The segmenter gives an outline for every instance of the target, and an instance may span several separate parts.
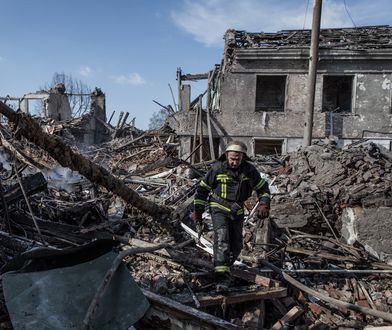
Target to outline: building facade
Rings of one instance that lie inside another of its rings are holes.
[[[196,111],[197,107],[180,110],[168,121],[180,136],[182,157],[186,158],[202,140],[206,151],[213,142],[216,153],[222,152],[224,145],[232,139],[239,139],[246,143],[251,155],[266,154],[279,154],[297,150],[303,143],[305,116],[307,101],[309,55],[311,30],[290,30],[273,33],[250,33],[242,31],[228,30],[225,35],[225,47],[222,63],[210,72],[205,104],[202,111]],[[362,139],[369,139],[390,149],[392,138],[391,82],[392,78],[392,29],[388,26],[330,29],[321,30],[317,71],[313,129],[312,133],[313,141],[333,136],[340,146]],[[208,154],[198,155],[207,161]],[[203,123],[196,127],[195,122]]]

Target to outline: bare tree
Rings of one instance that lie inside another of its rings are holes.
[[[92,89],[86,84],[80,80],[74,79],[72,75],[68,75],[64,73],[55,72],[52,79],[52,83],[47,83],[43,89],[48,90],[53,88],[59,84],[64,84],[65,88],[65,94],[68,95],[73,117],[78,117],[82,115],[89,110],[90,106],[91,97],[90,96]]]
[[[149,120],[149,129],[152,130],[160,129],[164,125],[166,120],[170,114],[170,112],[165,108],[161,108],[161,109],[153,113]]]

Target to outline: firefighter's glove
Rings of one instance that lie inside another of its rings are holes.
[[[258,207],[257,208],[256,213],[259,218],[263,219],[268,217],[269,215],[269,205],[264,203],[260,203]]]
[[[195,224],[198,224],[202,223],[202,213],[197,211],[193,211],[191,216],[192,220]]]

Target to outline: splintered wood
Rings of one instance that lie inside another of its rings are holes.
[[[380,228],[387,228],[392,197],[390,190],[392,178],[392,158],[389,152],[371,143],[340,150],[328,144],[314,145],[290,155],[254,158],[254,163],[273,183],[271,217],[262,221],[250,213],[257,199],[251,198],[246,203],[244,230],[244,249],[231,271],[233,285],[226,294],[216,294],[211,252],[213,248],[213,232],[208,210],[201,239],[189,217],[196,185],[208,169],[208,163],[191,164],[177,157],[178,142],[175,133],[167,129],[143,132],[123,124],[123,118],[115,128],[107,123],[113,138],[108,142],[93,146],[81,145],[72,138],[72,124],[39,123],[30,117],[14,112],[1,103],[0,112],[9,118],[9,126],[1,125],[2,153],[0,210],[3,219],[0,230],[0,261],[2,266],[21,253],[44,242],[49,246],[61,249],[78,246],[101,238],[118,242],[115,249],[150,302],[152,307],[134,327],[169,329],[175,326],[211,329],[316,328],[363,328],[367,326],[390,326],[392,318],[392,267],[388,258],[391,245],[387,240],[373,240],[361,228],[373,228],[375,219]],[[13,329],[2,298],[0,308],[0,328]],[[105,287],[103,283],[92,304],[85,325],[90,324]],[[353,238],[347,228],[352,220],[358,225],[358,236]],[[109,281],[118,263],[107,272]],[[137,254],[126,254],[130,246]],[[18,140],[10,133],[13,129]]]

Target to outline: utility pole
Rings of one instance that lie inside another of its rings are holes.
[[[313,120],[314,108],[315,90],[317,70],[318,54],[319,43],[320,25],[321,18],[322,0],[314,0],[313,7],[313,15],[312,26],[311,39],[310,52],[309,63],[308,86],[308,93],[306,113],[306,117],[304,135],[303,146],[305,147],[311,145],[312,137]]]

